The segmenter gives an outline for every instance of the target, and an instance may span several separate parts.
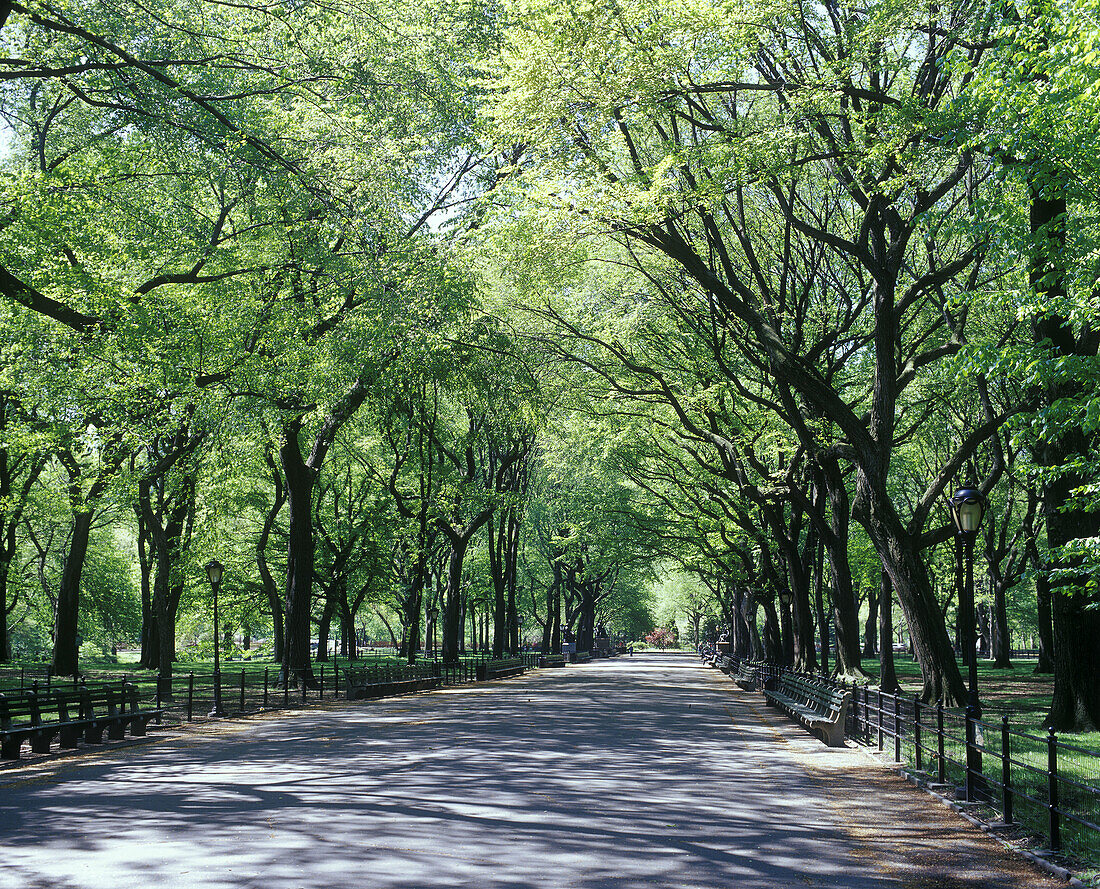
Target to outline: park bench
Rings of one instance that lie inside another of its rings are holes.
[[[89,726],[85,733],[85,743],[101,743],[102,730],[107,729],[109,739],[118,740],[124,738],[127,727],[132,737],[146,736],[148,723],[164,713],[164,708],[153,707],[141,704],[138,688],[131,681],[123,680],[114,682],[92,683],[82,683],[79,690],[81,694],[85,717],[89,720]]]
[[[148,722],[162,713],[162,709],[141,707],[135,686],[125,681],[119,682],[56,686],[44,689],[29,689],[0,693],[0,758],[19,760],[23,742],[28,740],[33,753],[48,753],[55,737],[62,749],[77,747],[80,741],[91,744],[101,743],[104,729],[112,740],[124,739],[127,726],[133,736],[145,735]]]
[[[443,680],[441,676],[422,671],[412,675],[398,669],[386,670],[359,668],[344,668],[346,696],[348,700],[356,700],[377,698],[428,691],[438,688]]]
[[[566,664],[566,659],[564,655],[558,654],[549,654],[539,656],[539,667],[564,667]]]
[[[591,652],[589,651],[574,652],[570,656],[570,663],[588,663],[591,659]]]
[[[508,659],[493,660],[477,664],[475,671],[475,676],[478,681],[485,681],[509,677],[522,674],[525,670],[525,666],[523,660],[519,658],[510,658]]]
[[[777,680],[769,681],[764,690],[765,698],[771,703],[799,720],[813,733],[820,736],[829,747],[840,747],[844,744],[846,712],[851,700],[851,693],[834,687],[829,682],[789,674],[785,674]]]
[[[759,667],[746,661],[741,661],[738,667],[736,675],[732,676],[733,680],[742,690],[749,691],[756,691],[759,686]]]

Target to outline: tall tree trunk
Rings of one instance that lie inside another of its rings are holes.
[[[764,613],[764,624],[762,636],[764,659],[773,663],[785,663],[783,643],[779,617],[773,599],[768,596],[764,596],[759,603]]]
[[[552,567],[553,579],[547,590],[547,619],[544,634],[544,654],[560,654],[562,649],[561,590],[563,582],[561,564],[555,560]]]
[[[9,617],[16,604],[16,597],[9,599],[9,583],[11,567],[17,552],[17,529],[21,522],[32,488],[45,466],[45,457],[37,453],[29,456],[13,457],[5,446],[0,442],[0,662],[9,662],[12,656]],[[0,394],[0,430],[8,426],[9,412],[17,405],[13,399]],[[19,468],[25,468],[26,472],[20,486],[15,485],[15,475]]]
[[[823,545],[819,542],[815,555],[816,568],[814,574],[814,600],[819,631],[821,660],[820,667],[822,672],[827,675],[830,670],[830,648],[831,622],[828,618],[825,603],[824,581],[823,574]]]
[[[295,678],[312,688],[316,683],[310,659],[310,637],[315,545],[312,523],[312,502],[317,472],[303,460],[299,439],[302,426],[300,420],[294,419],[286,425],[280,456],[287,496],[288,520],[288,559],[285,604],[285,630],[281,680],[285,687]]]
[[[318,646],[316,660],[320,662],[327,661],[332,619],[336,606],[336,594],[331,588],[326,590],[320,619],[318,623]]]
[[[1052,600],[1048,576],[1043,570],[1036,577],[1036,603],[1039,644],[1038,659],[1034,672],[1041,674],[1052,673],[1054,669],[1053,656],[1054,641],[1053,630]]]
[[[879,644],[880,669],[879,674],[879,687],[883,692],[893,694],[899,690],[899,684],[897,679],[893,653],[893,620],[892,615],[893,601],[891,576],[884,570],[881,574],[881,583],[879,599],[880,611],[879,627],[880,631]]]
[[[849,676],[862,675],[859,624],[859,608],[855,593],[848,554],[851,513],[851,505],[838,460],[831,457],[820,457],[819,462],[822,481],[829,500],[829,532],[823,535],[830,566],[834,625],[836,630],[836,648],[837,674]]]
[[[514,656],[521,651],[521,644],[517,596],[519,548],[521,524],[514,508],[509,508],[509,513],[507,547],[505,565],[507,622],[509,630],[510,651]]]
[[[757,622],[757,613],[759,609],[759,603],[755,594],[751,591],[745,591],[742,603],[742,611],[748,632],[750,649],[748,655],[751,661],[761,661],[767,659],[767,652]]]
[[[407,629],[406,662],[410,665],[415,664],[420,650],[421,624],[421,619],[423,608],[423,594],[427,564],[426,555],[418,557],[412,585],[406,598],[404,612],[404,621]]]
[[[1053,729],[1065,731],[1094,731],[1100,728],[1100,609],[1082,571],[1074,578],[1075,560],[1056,557],[1055,567],[1063,570],[1058,584],[1050,584],[1053,624],[1054,693],[1047,722]],[[1069,467],[1090,459],[1090,440],[1079,426],[1053,431],[1035,447],[1036,462],[1043,467],[1059,471],[1046,474],[1042,493],[1048,544],[1055,552],[1075,540],[1092,538],[1100,535],[1100,514],[1089,512],[1086,507],[1072,505],[1073,491],[1090,480]],[[1051,170],[1038,168],[1031,182],[1030,224],[1033,243],[1030,274],[1031,287],[1044,305],[1058,305],[1066,295],[1064,260],[1067,234],[1065,188]],[[1068,318],[1049,312],[1034,321],[1034,341],[1050,350],[1052,359],[1076,356],[1093,358],[1097,352],[1097,336],[1087,328],[1078,336]],[[1081,386],[1076,379],[1051,381],[1044,393],[1044,403],[1049,406],[1064,398],[1079,397]]]
[[[962,704],[966,699],[966,690],[942,613],[932,593],[927,570],[918,542],[910,537],[903,528],[883,482],[877,483],[859,471],[860,498],[866,508],[859,513],[863,524],[876,547],[902,610],[923,678],[922,698],[926,703],[943,699],[946,704]]]
[[[153,558],[150,552],[151,536],[145,518],[144,508],[140,504],[134,504],[138,530],[137,549],[140,576],[141,606],[142,618],[140,642],[141,649],[139,661],[140,665],[147,669],[157,669],[159,665],[159,646],[156,613],[153,606],[152,584],[153,580]]]
[[[78,661],[79,635],[78,631],[80,582],[88,550],[92,517],[90,509],[74,512],[69,547],[64,563],[57,601],[54,638],[54,646],[51,670],[54,675],[75,676],[79,673]]]
[[[0,663],[9,662],[12,656],[8,618],[15,605],[15,601],[9,602],[9,580],[11,563],[14,558],[17,544],[16,523],[7,520],[5,515],[5,524],[0,542]]]
[[[265,459],[273,481],[274,500],[266,515],[255,549],[255,559],[260,581],[272,618],[273,659],[280,664],[284,661],[284,624],[285,618],[282,599],[267,559],[267,548],[278,515],[286,501],[286,491],[284,482],[273,454],[270,448],[265,452]]]
[[[998,669],[1011,669],[1011,638],[1009,622],[1007,611],[1007,592],[1003,584],[999,583],[994,585],[993,619],[993,635],[992,633],[994,667]]]
[[[489,521],[486,526],[488,533],[488,549],[491,579],[493,590],[493,633],[492,656],[498,659],[502,657],[507,646],[508,620],[506,594],[506,586],[503,549],[507,523],[507,509],[501,509],[497,521]]]
[[[451,549],[448,561],[448,570],[442,633],[442,658],[444,663],[458,663],[461,648],[460,639],[463,634],[463,616],[461,606],[461,584],[463,563],[469,540],[465,535],[456,535],[451,541]]]
[[[867,601],[868,611],[864,626],[864,645],[862,653],[862,658],[876,658],[877,651],[878,628],[877,628],[879,608],[877,584],[869,584],[867,588]]]

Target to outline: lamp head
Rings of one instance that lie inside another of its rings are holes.
[[[981,491],[974,487],[968,486],[958,489],[949,502],[949,506],[952,519],[958,534],[963,535],[975,534],[978,530],[984,517],[987,501]]]
[[[218,586],[222,578],[224,567],[218,560],[212,559],[206,566],[206,570],[210,584],[213,586]]]

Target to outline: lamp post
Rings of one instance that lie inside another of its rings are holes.
[[[221,692],[220,661],[219,617],[218,596],[224,570],[224,566],[217,559],[212,559],[206,566],[207,575],[213,592],[214,630],[214,699],[213,708],[207,716],[214,717],[223,717],[227,714],[222,707]]]
[[[976,721],[982,716],[977,687],[976,625],[973,576],[973,557],[975,541],[985,513],[987,502],[980,490],[970,486],[959,488],[949,502],[950,513],[956,532],[957,546],[961,545],[965,563],[962,587],[959,591],[959,619],[962,626],[962,643],[967,663],[968,679],[968,692],[966,708],[967,781],[966,786],[966,798],[968,802],[974,802],[982,780],[982,756],[976,742]]]

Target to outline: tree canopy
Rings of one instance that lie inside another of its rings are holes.
[[[0,215],[0,656],[48,654],[56,672],[76,673],[82,645],[141,645],[141,662],[168,683],[206,601],[200,566],[217,554],[237,597],[227,619],[247,638],[266,637],[288,683],[307,682],[332,639],[351,657],[367,635],[390,638],[411,662],[437,647],[448,661],[475,644],[501,655],[529,644],[557,652],[565,635],[590,648],[598,626],[635,636],[678,611],[696,641],[725,627],[740,653],[856,676],[880,618],[891,634],[894,596],[929,699],[963,700],[954,535],[944,502],[958,487],[976,485],[992,506],[978,558],[993,595],[979,606],[989,655],[1001,662],[1032,636],[1057,679],[1050,723],[1075,730],[1100,726],[1097,452],[1097,101],[1099,26],[1097,1],[840,6],[791,0],[689,0],[669,6],[523,1],[224,5],[203,0],[105,6],[31,0],[0,6],[0,114],[5,122]]]

